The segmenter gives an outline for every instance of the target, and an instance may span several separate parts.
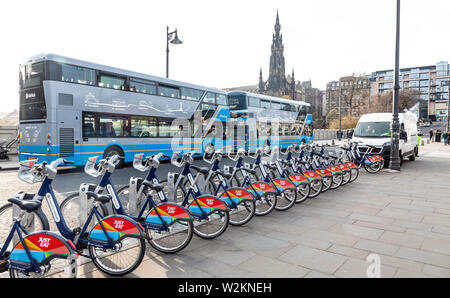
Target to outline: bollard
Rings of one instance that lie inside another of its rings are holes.
[[[334,138],[331,143],[332,146],[336,145],[335,144]]]

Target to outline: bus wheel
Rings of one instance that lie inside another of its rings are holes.
[[[116,146],[109,146],[104,152],[103,157],[104,159],[115,155],[124,156],[124,153],[120,147]],[[116,168],[120,168],[122,167],[124,163],[123,160],[120,160],[116,167]]]

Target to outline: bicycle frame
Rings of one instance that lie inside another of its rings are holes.
[[[58,229],[62,236],[69,240],[73,242],[77,248],[83,248],[87,245],[92,245],[103,248],[108,249],[113,248],[115,245],[113,240],[109,237],[107,232],[102,222],[102,218],[95,205],[94,206],[91,211],[81,230],[81,232],[76,235],[67,225],[62,215],[61,209],[60,209],[58,204],[51,184],[53,180],[46,177],[43,182],[39,190],[38,195],[41,198],[45,198],[50,208],[51,213],[54,220]],[[103,243],[89,240],[83,236],[79,237],[75,237],[78,235],[85,235],[85,234],[94,215],[95,215],[102,230],[106,237],[107,241],[107,245]]]
[[[31,266],[27,267],[18,265],[10,262],[9,266],[16,269],[25,271],[27,273],[32,272],[36,272],[41,273],[41,270],[35,259],[33,258],[29,249],[25,242],[23,237],[22,232],[26,235],[28,235],[28,233],[25,229],[21,224],[19,220],[14,220],[13,225],[0,251],[0,262],[7,262],[4,257],[7,251],[7,249],[12,240],[15,233],[19,236],[19,241],[22,245],[26,253],[28,258],[31,262]]]

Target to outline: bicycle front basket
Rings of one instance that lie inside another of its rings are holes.
[[[21,161],[20,164],[18,174],[19,179],[30,184],[32,184],[43,181],[44,176],[38,174],[34,169],[35,160],[31,160],[29,161]]]
[[[93,177],[98,177],[103,174],[104,171],[100,166],[98,170],[96,167],[96,162],[98,157],[96,156],[88,158],[88,162],[86,164],[84,169],[85,173]]]

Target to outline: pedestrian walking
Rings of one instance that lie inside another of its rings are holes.
[[[429,133],[430,137],[430,141],[433,142],[433,129],[430,129]]]
[[[448,145],[448,141],[449,133],[448,131],[444,131],[444,133],[442,135],[443,141],[444,139],[444,144],[445,146]]]

